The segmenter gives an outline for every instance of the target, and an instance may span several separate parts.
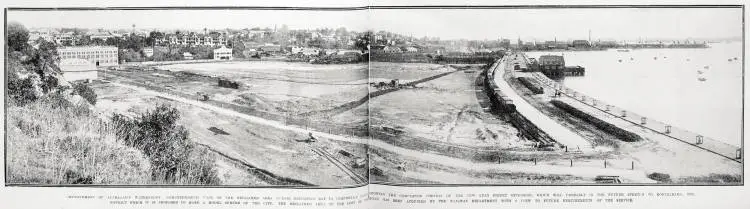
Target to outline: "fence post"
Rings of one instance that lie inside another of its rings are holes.
[[[597,105],[597,100],[593,99],[595,100],[592,100],[592,105],[595,106]]]
[[[703,136],[701,135],[697,135],[696,138],[696,144],[698,145],[703,143]]]
[[[626,117],[627,116],[627,112],[624,110],[622,110],[621,115],[621,117]]]
[[[647,118],[645,117],[641,117],[641,125],[645,125],[647,122]]]
[[[604,160],[604,168],[607,168],[607,162],[608,161]]]
[[[670,134],[671,132],[671,126],[670,125],[666,125],[665,128],[665,132],[666,134]]]
[[[631,170],[634,170],[634,161],[631,161]]]
[[[570,161],[570,167],[573,167],[573,162],[571,158]]]
[[[610,105],[606,105],[605,107],[605,111],[610,111],[610,107],[611,109]]]

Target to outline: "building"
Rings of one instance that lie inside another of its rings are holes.
[[[577,49],[579,49],[590,48],[591,46],[589,42],[590,41],[584,40],[574,40],[571,44],[571,46]]]
[[[402,51],[399,47],[391,46],[385,46],[383,49],[384,52],[387,53],[402,53]]]
[[[402,49],[406,52],[408,52],[415,53],[419,51],[420,50],[415,47],[410,46],[408,47],[404,47],[404,49]]]
[[[96,66],[111,66],[118,65],[118,48],[113,46],[78,46],[74,47],[62,47],[58,48],[58,53],[61,59],[84,59],[88,61]]]
[[[268,54],[279,54],[283,53],[283,51],[280,45],[264,45],[259,47],[260,49],[260,51],[262,51]]]
[[[78,81],[83,81],[88,82],[88,81],[97,79],[97,70],[96,66],[87,60],[83,59],[73,58],[67,59],[62,59],[59,66],[62,72],[62,75],[65,80],[69,82]]]
[[[68,32],[66,33],[62,33],[55,36],[54,37],[55,43],[59,45],[76,45],[75,37],[73,33],[72,32]]]
[[[150,47],[145,47],[147,48],[143,48],[143,52],[144,56],[148,57],[152,57],[154,54],[154,49]]]
[[[231,48],[227,48],[224,46],[220,47],[222,48],[214,49],[213,52],[213,59],[216,60],[232,60],[233,58],[232,54],[233,50]]]
[[[192,54],[189,52],[184,52],[183,55],[182,54],[184,60],[193,60],[194,58],[193,54]]]
[[[543,73],[549,77],[560,77],[564,75],[565,69],[565,62],[563,56],[555,55],[541,55],[538,60],[539,66],[539,70]]]

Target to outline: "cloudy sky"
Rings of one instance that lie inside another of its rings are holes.
[[[133,23],[140,28],[201,29],[268,27],[287,25],[292,29],[332,28],[345,27],[351,30],[361,31],[370,28],[377,30],[385,30],[419,37],[426,36],[439,37],[443,39],[496,39],[501,37],[514,39],[519,36],[523,39],[587,39],[589,29],[592,33],[592,39],[614,39],[663,38],[674,39],[697,38],[724,38],[741,36],[742,10],[738,8],[691,8],[683,9],[647,8],[599,8],[595,9],[413,9],[405,10],[383,9],[348,11],[291,11],[247,10],[149,10],[49,11],[8,11],[8,21],[18,21],[29,27],[74,27],[97,28],[130,28]]]

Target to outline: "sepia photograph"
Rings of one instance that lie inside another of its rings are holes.
[[[79,184],[128,186],[149,185],[343,188],[365,186],[368,182],[368,163],[366,154],[368,126],[367,101],[368,95],[367,12],[360,8],[331,10],[247,8],[237,9],[174,8],[104,9],[90,8],[62,8],[58,9],[6,9],[6,98],[5,145],[6,185],[75,185]]]
[[[380,84],[370,92],[370,136],[371,182],[375,184],[424,186],[521,185],[741,185],[743,181],[742,124],[743,104],[743,7],[602,7],[578,8],[574,6],[522,7],[475,8],[387,7],[371,9],[370,80],[376,82],[390,80],[391,85]]]

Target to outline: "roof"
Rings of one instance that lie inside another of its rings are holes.
[[[539,58],[539,62],[541,63],[556,62],[564,62],[564,57],[559,55],[541,55]]]
[[[232,49],[228,48],[224,47],[226,46],[221,46],[223,47],[215,49],[212,51],[217,52],[232,52]]]

